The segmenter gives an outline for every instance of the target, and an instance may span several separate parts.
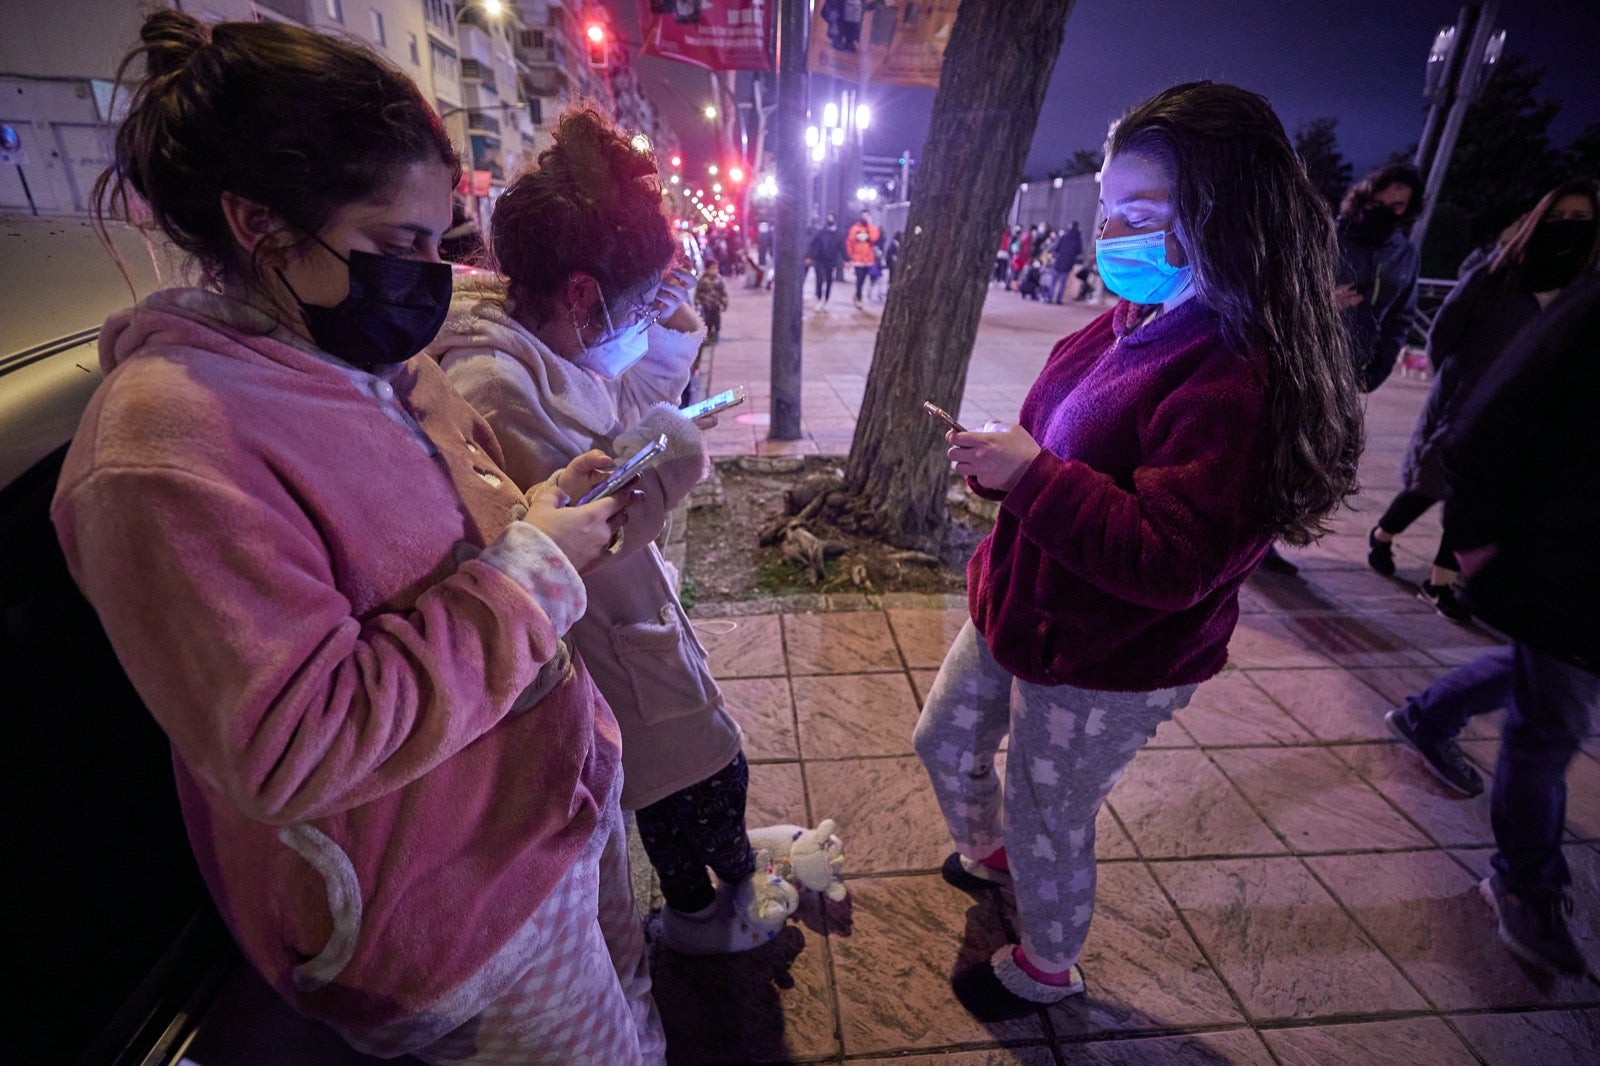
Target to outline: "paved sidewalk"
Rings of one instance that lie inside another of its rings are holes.
[[[846,846],[849,902],[809,911],[770,946],[732,959],[656,955],[656,990],[676,1062],[1114,1063],[1358,1064],[1544,1066],[1600,1062],[1600,983],[1536,981],[1500,947],[1476,886],[1491,849],[1487,796],[1465,801],[1445,792],[1388,734],[1381,716],[1411,691],[1496,642],[1494,634],[1441,620],[1413,597],[1438,535],[1437,514],[1424,517],[1397,545],[1401,580],[1384,579],[1365,567],[1365,533],[1396,488],[1399,458],[1427,385],[1395,378],[1370,398],[1363,492],[1319,546],[1285,553],[1303,566],[1299,579],[1260,574],[1246,586],[1229,668],[1161,731],[1115,788],[1099,823],[1100,899],[1083,960],[1088,994],[1014,1023],[978,1024],[954,1001],[946,982],[955,963],[987,954],[1015,929],[1010,905],[976,903],[937,876],[950,843],[909,741],[920,703],[965,612],[963,602],[911,596],[768,602],[697,611],[696,626],[745,732],[752,769],[750,824],[835,818]],[[771,297],[730,279],[731,304],[711,367],[714,389],[745,383],[753,401],[712,434],[718,454],[847,451],[882,305],[855,311],[846,291],[825,314],[807,311],[803,442],[765,442]],[[962,419],[1012,418],[1053,339],[1084,323],[1096,310],[1029,303],[992,289],[970,374]],[[1574,927],[1591,960],[1600,960],[1600,743],[1592,739],[1570,774],[1568,856],[1577,879]],[[1496,720],[1474,722],[1464,747],[1489,777],[1496,749]]]

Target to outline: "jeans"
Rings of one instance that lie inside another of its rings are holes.
[[[831,290],[834,278],[835,266],[816,262],[813,266],[815,277],[815,289],[817,301],[826,302],[831,296]]]
[[[1064,301],[1065,291],[1071,272],[1070,268],[1055,270],[1050,280],[1048,299],[1053,303],[1059,304]]]
[[[856,282],[855,300],[859,303],[861,301],[865,284],[870,274],[871,266],[864,266],[858,265],[854,267]]]
[[[1510,892],[1526,898],[1541,898],[1564,890],[1572,880],[1561,848],[1567,798],[1566,771],[1590,728],[1591,717],[1600,703],[1600,676],[1520,643],[1514,645],[1513,696],[1507,711],[1491,795],[1491,821],[1498,849],[1491,861]]]
[[[1430,507],[1439,501],[1432,497],[1412,490],[1403,490],[1396,496],[1377,523],[1378,527],[1392,536],[1396,536],[1407,528]],[[1442,530],[1439,546],[1434,559],[1434,565],[1447,570],[1455,571],[1460,569],[1455,554],[1456,543],[1447,527]]]

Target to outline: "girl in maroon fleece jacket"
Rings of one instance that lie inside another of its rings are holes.
[[[1014,883],[1022,940],[952,979],[958,998],[984,1021],[1017,1016],[1083,990],[1078,960],[1093,909],[1095,821],[1101,802],[1137,751],[1204,681],[1221,671],[1238,613],[1237,590],[1275,538],[1304,545],[1322,532],[1322,519],[1353,491],[1361,439],[1357,393],[1333,300],[1335,249],[1331,223],[1268,102],[1239,88],[1202,82],[1175,87],[1134,108],[1114,127],[1106,151],[1097,257],[1104,282],[1123,302],[1054,349],[1023,405],[1018,425],[949,433],[950,457],[975,490],[1002,503],[997,525],[969,564],[969,622],[955,640],[929,696],[914,737],[958,850],[944,864],[945,879],[968,890]],[[992,765],[1000,740],[1010,734],[1005,781]]]

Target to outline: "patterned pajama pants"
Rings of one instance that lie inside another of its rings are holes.
[[[610,1066],[643,1066],[664,1063],[665,1038],[652,996],[642,928],[633,903],[626,835],[614,794],[589,848],[531,919],[539,929],[539,951],[534,963],[509,989],[477,1016],[415,1055],[429,1063],[492,1066],[603,1064]]]
[[[1095,819],[1106,796],[1141,746],[1192,696],[1194,685],[1146,693],[1102,692],[1035,685],[1016,679],[993,659],[985,642],[969,620],[955,639],[934,682],[914,735],[915,748],[928,773],[957,850],[973,859],[984,859],[1005,844],[1017,901],[1024,953],[1037,967],[1058,973],[1076,963],[1088,932],[1096,890]],[[993,765],[999,744],[1008,733],[1011,737],[1003,783]]]

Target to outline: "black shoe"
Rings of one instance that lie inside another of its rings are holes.
[[[1268,551],[1260,564],[1261,568],[1270,572],[1287,576],[1293,576],[1298,574],[1299,568],[1279,553],[1275,545],[1269,547]]]
[[[1369,552],[1367,558],[1369,566],[1378,573],[1386,577],[1395,575],[1396,569],[1392,549],[1392,543],[1379,540],[1375,535],[1377,526],[1369,534]]]
[[[1429,771],[1450,788],[1468,797],[1480,795],[1484,790],[1484,782],[1478,771],[1469,763],[1454,738],[1433,738],[1415,721],[1409,705],[1386,713],[1385,719],[1392,731],[1409,747],[1420,755]]]
[[[1446,585],[1435,585],[1425,581],[1419,587],[1417,598],[1433,607],[1440,616],[1459,624],[1465,624],[1471,621],[1471,614],[1463,604],[1456,598],[1452,586]]]
[[[1002,871],[987,871],[993,876],[985,877],[968,871],[968,863],[959,852],[952,852],[942,864],[941,873],[943,879],[952,886],[967,892],[976,892],[1000,888],[1011,883],[1010,876]]]
[[[1581,977],[1587,973],[1587,963],[1568,929],[1565,916],[1572,912],[1572,902],[1563,892],[1537,899],[1520,897],[1508,892],[1499,874],[1494,872],[1480,884],[1480,891],[1497,916],[1499,938],[1513,954],[1527,963],[1556,974]]]

